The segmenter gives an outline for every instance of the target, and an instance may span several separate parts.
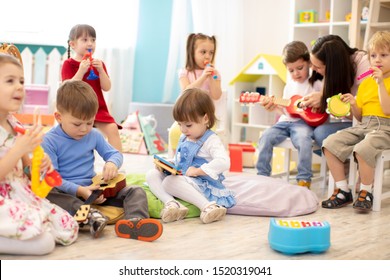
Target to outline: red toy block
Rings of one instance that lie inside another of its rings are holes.
[[[230,171],[233,172],[241,172],[243,171],[243,167],[253,167],[253,154],[255,151],[255,149],[252,144],[248,143],[238,143],[236,144],[229,144],[229,148],[231,164]]]
[[[241,147],[237,145],[233,145],[229,144],[230,162],[230,172],[242,172],[243,170],[243,166],[242,157],[243,151],[242,147]]]

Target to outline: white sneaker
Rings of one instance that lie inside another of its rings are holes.
[[[222,220],[225,215],[226,215],[227,209],[222,206],[219,205],[214,202],[211,202],[203,208],[203,209],[200,216],[201,221],[206,224],[217,221]]]
[[[184,206],[178,202],[174,200],[173,200],[166,203],[160,214],[161,218],[163,222],[167,223],[184,219],[188,212],[188,208]]]

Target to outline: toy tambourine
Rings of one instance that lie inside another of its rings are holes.
[[[348,102],[344,102],[340,99],[341,93],[338,94],[333,96],[327,99],[327,107],[326,112],[331,115],[337,118],[341,118],[350,115],[350,103]]]

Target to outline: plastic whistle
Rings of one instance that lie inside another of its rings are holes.
[[[357,77],[357,80],[360,80],[366,77],[366,76],[371,75],[374,71],[373,69],[369,69],[369,70],[363,73]],[[379,66],[378,68],[380,68]]]
[[[211,73],[211,77],[212,76],[214,80],[216,80],[218,76],[216,75],[215,75],[214,71]],[[211,64],[207,61],[205,61],[204,64],[206,66],[211,66]]]
[[[100,77],[96,75],[93,69],[93,68],[92,64],[91,64],[89,70],[90,71],[88,76],[87,79],[88,80],[95,80],[99,78]],[[90,61],[90,63],[92,63],[93,58],[92,57],[92,49],[88,49],[88,53],[83,56],[82,60],[87,59],[91,60]]]

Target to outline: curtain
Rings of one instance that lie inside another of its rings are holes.
[[[180,91],[178,79],[178,73],[179,69],[183,68],[185,64],[186,48],[186,39],[193,29],[193,25],[191,5],[191,0],[174,0],[173,2],[170,39],[167,68],[165,78],[164,90],[162,99],[162,103],[174,103]]]
[[[126,117],[128,115],[129,105],[132,100],[133,89],[132,85],[134,69],[134,47],[122,48],[115,48],[107,48],[97,51],[95,56],[103,60],[106,65],[108,73],[110,77],[112,86],[109,92],[104,93],[105,99],[110,112],[118,123],[122,122]]]

